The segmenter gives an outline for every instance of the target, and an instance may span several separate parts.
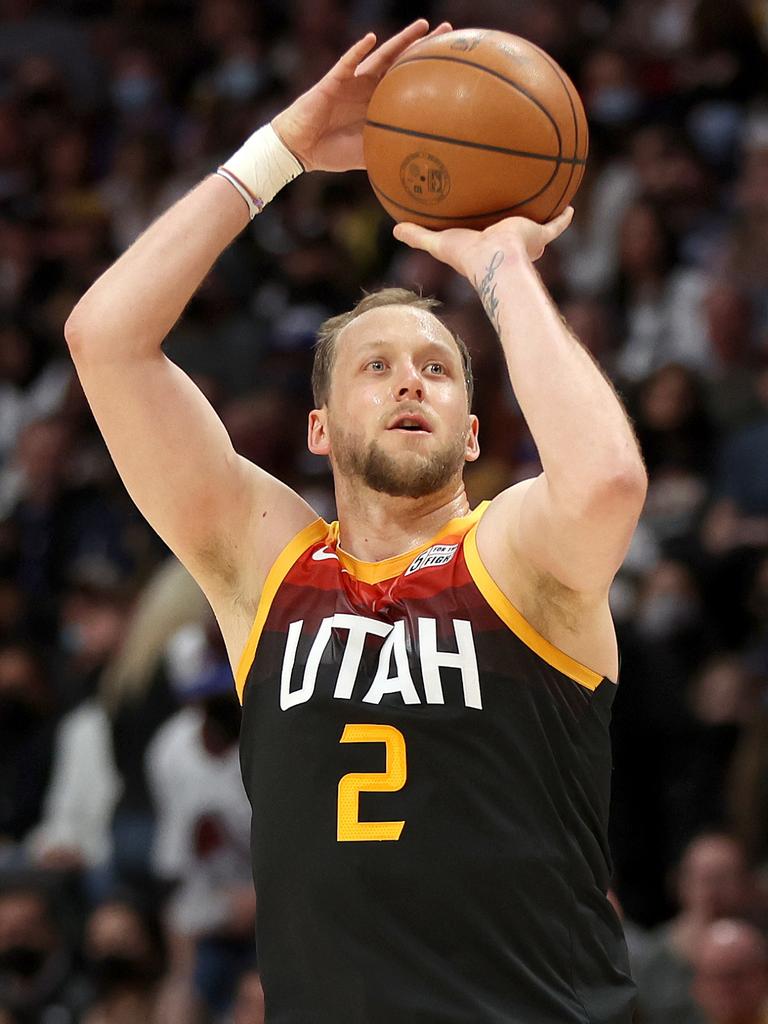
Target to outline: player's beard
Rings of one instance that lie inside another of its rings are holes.
[[[375,439],[365,444],[355,434],[347,432],[337,426],[334,431],[333,454],[336,469],[341,475],[359,478],[369,489],[395,497],[421,498],[442,490],[461,469],[465,460],[465,436],[458,435],[439,449],[428,454],[422,454],[412,449],[396,454],[388,453]]]

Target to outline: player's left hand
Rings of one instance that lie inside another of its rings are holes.
[[[441,35],[452,30],[450,23],[442,22],[430,33],[427,20],[420,18],[376,48],[376,34],[369,32],[346,52],[322,79],[273,119],[272,125],[288,149],[299,159],[305,170],[341,171],[364,168],[363,143],[363,127],[369,102],[378,83],[396,60],[412,45],[425,37]]]
[[[539,259],[549,244],[563,233],[570,224],[573,216],[573,208],[569,206],[558,216],[544,225],[522,217],[509,217],[481,231],[463,228],[452,228],[436,231],[406,222],[398,223],[393,230],[394,237],[411,247],[425,251],[448,265],[471,280],[484,269],[492,255],[499,251],[506,253],[518,252],[532,261]]]

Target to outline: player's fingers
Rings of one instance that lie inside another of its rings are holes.
[[[430,32],[428,34],[425,38],[432,38],[453,31],[453,27],[450,22],[443,22]]]
[[[450,22],[443,22],[422,38],[416,39],[396,56],[401,57],[417,44],[425,40],[445,34],[454,30]]]
[[[574,211],[572,206],[568,206],[555,218],[545,225],[546,234],[548,243],[559,237],[569,226],[573,217]]]
[[[384,43],[373,53],[368,56],[355,71],[356,76],[365,75],[382,76],[396,58],[413,43],[426,35],[429,25],[426,19],[421,18],[415,21]]]
[[[341,72],[345,76],[350,73],[356,73],[356,69],[376,45],[376,36],[374,32],[370,32],[355,43],[344,53],[331,70],[330,75]]]
[[[409,222],[402,222],[395,225],[392,233],[396,239],[413,248],[420,249],[434,255],[438,244],[438,233]]]

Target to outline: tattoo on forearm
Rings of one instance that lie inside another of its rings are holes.
[[[497,270],[504,261],[504,253],[499,249],[493,256],[481,281],[475,281],[475,287],[485,310],[498,335],[501,336],[501,331],[498,313],[499,300],[496,294],[497,283],[495,279]]]

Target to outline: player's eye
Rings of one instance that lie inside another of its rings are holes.
[[[439,362],[433,362],[428,364],[428,368],[431,372],[439,374],[445,374],[445,368],[443,364]]]
[[[384,361],[380,359],[371,360],[367,363],[367,367],[371,368],[377,371],[384,369]]]

